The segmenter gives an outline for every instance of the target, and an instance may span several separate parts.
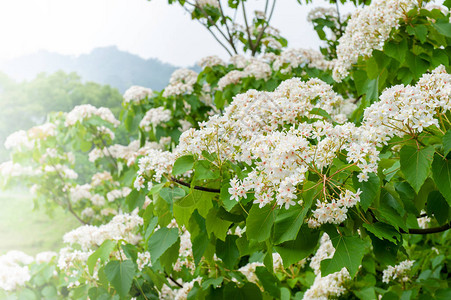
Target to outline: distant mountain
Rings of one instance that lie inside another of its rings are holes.
[[[139,85],[151,88],[155,90],[161,90],[168,84],[170,76],[177,67],[167,63],[163,63],[158,59],[151,58],[146,60],[140,57],[118,49],[114,46],[111,47],[99,48],[94,49],[91,53],[78,56],[78,57],[69,56],[43,51],[13,59],[0,64],[0,69],[10,77],[18,81],[34,79],[38,73],[45,72],[50,74],[62,69],[65,73],[74,72],[80,75],[83,81],[93,81],[102,84],[107,84],[117,89],[122,93],[132,85]]]

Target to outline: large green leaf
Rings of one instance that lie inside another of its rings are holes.
[[[254,204],[250,210],[246,222],[247,230],[246,230],[248,238],[261,242],[267,240],[270,236],[272,227],[275,221],[276,212],[271,205],[267,205],[262,208],[258,208],[258,204]]]
[[[222,240],[217,240],[216,245],[216,253],[219,258],[221,258],[225,265],[232,269],[233,269],[235,265],[238,261],[240,254],[238,248],[236,244],[236,240],[238,239],[238,236],[234,235],[228,235],[226,238],[225,242],[221,241]]]
[[[436,218],[437,222],[441,225],[445,223],[448,219],[449,215],[449,206],[448,204],[440,192],[436,191],[432,191],[428,196],[427,205],[427,214],[432,217],[433,216]]]
[[[121,297],[126,297],[131,287],[132,282],[136,272],[136,268],[134,263],[128,259],[124,261],[111,261],[106,265],[105,269],[105,273],[108,280],[112,285]]]
[[[444,135],[442,140],[443,142],[444,152],[444,156],[447,156],[448,154],[451,150],[451,130],[448,130],[445,135]]]
[[[326,230],[329,236],[335,249],[334,256],[330,259],[323,260],[321,263],[321,275],[325,276],[332,273],[340,271],[344,266],[349,272],[352,279],[355,276],[358,270],[364,255],[369,245],[365,240],[363,240],[358,236],[344,236],[339,234],[333,225]]]
[[[433,27],[441,34],[447,37],[451,37],[451,24],[449,23],[440,23],[436,22],[438,23],[432,23]]]
[[[157,231],[149,238],[148,243],[148,249],[151,255],[152,264],[156,262],[164,252],[176,242],[178,238],[178,228],[169,228],[163,227]]]
[[[396,244],[389,241],[385,239],[380,239],[374,235],[370,231],[369,235],[372,241],[373,252],[377,261],[383,264],[388,265],[395,265],[397,261],[397,253],[401,243]]]
[[[117,242],[112,240],[105,240],[102,244],[95,252],[90,255],[87,261],[88,269],[90,274],[92,275],[98,260],[99,259],[103,262],[107,261],[111,252],[112,252],[114,248],[117,244]]]
[[[434,182],[441,193],[445,198],[449,205],[451,205],[451,159],[446,159],[435,153],[433,164],[432,162],[432,170]]]
[[[206,160],[201,160],[196,162],[194,167],[195,173],[195,179],[199,180],[206,179],[215,179],[219,178],[220,174],[219,171],[213,164]]]
[[[159,194],[167,203],[171,205],[178,200],[185,196],[185,192],[182,188],[176,187],[172,188],[162,188]]]
[[[430,167],[431,167],[433,155],[435,150],[432,146],[421,149],[409,146],[404,146],[400,152],[400,158],[401,170],[409,183],[415,190],[418,193],[421,187],[428,176]]]
[[[370,173],[367,181],[358,182],[357,176],[353,178],[353,182],[355,187],[360,189],[362,192],[360,196],[360,206],[366,211],[373,203],[375,199],[379,196],[380,192],[380,180],[376,173]]]
[[[257,276],[265,291],[269,293],[270,295],[276,299],[280,299],[280,291],[279,284],[280,284],[279,280],[264,267],[257,267],[255,271],[255,273]]]
[[[214,233],[215,237],[219,238],[220,240],[225,241],[225,238],[230,225],[232,224],[232,222],[225,220],[221,219],[217,214],[217,210],[215,209],[211,209],[208,214],[206,218],[206,227],[208,235],[211,236],[211,233]]]
[[[429,66],[429,63],[423,59],[413,53],[409,51],[406,56],[406,61],[409,68],[412,72],[414,74],[415,78],[420,78],[427,70]]]
[[[302,193],[302,197],[303,205],[301,206],[296,205],[291,207],[287,210],[283,210],[278,213],[274,226],[274,232],[273,236],[274,244],[279,244],[289,240],[294,240],[297,236],[300,229],[303,223],[305,217],[313,202],[314,197],[317,193],[318,189],[320,189],[320,186],[314,187],[316,183],[308,182],[304,184],[304,188],[307,192]]]
[[[283,261],[284,268],[288,266],[301,260],[311,254],[315,250],[317,243],[319,239],[319,230],[315,230],[308,228],[308,226],[304,224],[299,231],[297,236],[295,240],[291,241],[287,241],[274,247],[281,256]]]
[[[192,169],[194,165],[194,157],[191,155],[184,155],[186,156],[179,157],[174,163],[172,170],[172,174],[174,175],[178,175],[183,174],[188,171]]]
[[[279,244],[286,241],[295,239],[303,223],[304,218],[308,211],[308,208],[302,207],[297,205],[292,207],[288,210],[282,210],[277,216],[274,227],[274,244]]]
[[[260,290],[257,285],[254,284],[249,282],[244,283],[244,285],[240,287],[238,287],[235,283],[231,282],[230,282],[225,286],[222,299],[239,300],[250,300],[248,299],[256,300],[260,300],[262,299],[262,295]]]
[[[393,58],[402,63],[405,59],[406,54],[408,50],[408,47],[407,40],[403,39],[400,43],[396,43],[392,41],[388,41],[384,46],[385,53],[389,56]]]
[[[384,223],[380,222],[376,222],[376,223],[369,224],[363,223],[363,227],[375,235],[380,239],[385,239],[394,243],[397,243],[401,241],[401,236],[400,234],[394,227]]]

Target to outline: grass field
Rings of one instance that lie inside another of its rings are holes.
[[[34,255],[42,251],[57,251],[63,246],[62,237],[65,233],[80,225],[74,217],[60,209],[55,210],[53,217],[49,217],[43,210],[33,210],[33,203],[31,195],[25,190],[5,191],[0,191],[0,254],[12,250],[20,250],[30,255]]]

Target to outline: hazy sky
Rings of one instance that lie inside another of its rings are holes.
[[[42,49],[63,54],[78,55],[89,52],[94,48],[115,45],[120,49],[136,54],[144,58],[156,57],[163,61],[182,66],[191,65],[203,56],[214,54],[227,57],[226,53],[200,24],[190,19],[190,15],[176,5],[169,6],[165,0],[90,0],[4,0],[0,2],[0,60],[3,60],[35,52]],[[272,25],[281,30],[282,35],[287,38],[291,47],[318,48],[319,42],[311,25],[306,20],[307,13],[313,6],[300,6],[296,0],[278,0],[273,18]],[[250,0],[251,8],[263,8],[265,0]],[[324,1],[315,0],[316,5],[326,5]]]

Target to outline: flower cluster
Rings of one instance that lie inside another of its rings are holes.
[[[132,214],[120,214],[115,216],[109,223],[99,226],[85,225],[65,234],[63,238],[64,242],[70,245],[77,244],[85,251],[94,247],[99,246],[106,240],[114,240],[118,241],[123,240],[131,244],[136,244],[141,238],[140,236],[135,234],[137,227],[143,224],[143,219],[137,215],[136,209]]]
[[[256,202],[262,207],[276,199],[278,204],[287,208],[294,204],[298,196],[298,186],[304,182],[306,172],[320,172],[324,168],[330,166],[339,152],[347,151],[346,157],[348,162],[361,168],[360,180],[365,180],[370,172],[377,170],[378,153],[375,144],[367,139],[372,136],[365,128],[360,128],[350,123],[335,126],[331,123],[323,120],[310,123],[300,121],[323,118],[310,112],[315,108],[319,108],[334,116],[341,115],[341,105],[346,102],[326,84],[318,79],[312,79],[306,82],[294,78],[283,82],[273,93],[252,91],[236,96],[230,106],[226,108],[223,116],[212,116],[208,122],[200,124],[201,130],[191,129],[182,134],[179,145],[176,150],[179,154],[194,153],[201,156],[203,151],[216,152],[221,160],[239,161],[253,166],[245,179],[232,179],[229,191],[233,199],[246,198],[247,193],[254,191]],[[358,193],[343,192],[345,196],[336,203],[346,203],[342,211],[358,202]]]
[[[45,140],[49,137],[56,136],[57,132],[56,129],[56,125],[48,122],[38,126],[33,127],[27,131],[21,130],[15,132],[8,136],[4,144],[5,148],[8,149],[26,150],[31,149],[37,145],[38,141]]]
[[[149,88],[147,88],[139,86],[131,86],[124,94],[123,96],[125,105],[130,103],[139,104],[144,100],[147,98],[149,98],[153,95],[153,91]]]
[[[198,74],[190,69],[179,69],[175,71],[171,76],[169,85],[165,89],[163,93],[163,97],[177,96],[178,95],[189,94],[193,92],[193,85],[197,82],[197,78]]]
[[[362,9],[358,9],[353,13],[343,36],[338,40],[339,44],[337,48],[337,58],[333,72],[333,76],[336,81],[340,81],[347,76],[352,65],[357,62],[359,56],[367,57],[371,55],[374,49],[381,50],[392,29],[399,27],[399,19],[411,8],[418,2],[411,0],[377,0],[371,2],[371,4]]]
[[[99,159],[103,157],[111,157],[117,160],[124,160],[128,166],[135,164],[136,159],[140,156],[144,156],[148,154],[153,150],[157,149],[161,149],[164,143],[158,143],[146,141],[145,145],[142,147],[140,147],[140,140],[136,140],[127,145],[115,144],[108,147],[102,148],[104,149],[95,148],[88,154],[89,161],[94,162]]]
[[[197,64],[202,68],[211,67],[209,68],[216,66],[224,66],[226,65],[224,61],[222,59],[215,55],[211,55],[213,56],[208,56],[201,59]]]
[[[196,4],[201,7],[207,6],[216,7],[214,8],[219,8],[219,0],[196,0]]]
[[[149,181],[148,186],[149,190],[152,186],[152,181],[161,182],[161,179],[164,174],[169,174],[176,159],[175,154],[167,151],[155,150],[150,150],[147,155],[139,159],[138,163],[139,169],[137,173],[137,177],[134,183],[134,187],[138,190],[145,187],[144,184],[147,178]]]
[[[117,127],[120,123],[114,116],[110,109],[103,107],[97,108],[92,105],[88,104],[83,105],[75,106],[73,110],[66,114],[66,118],[65,123],[66,126],[74,126],[77,122],[81,122],[94,116],[97,116],[103,120]]]
[[[57,254],[54,252],[42,252],[37,254],[35,258],[32,257],[20,251],[10,251],[0,257],[0,290],[13,291],[25,285],[31,278],[30,270],[29,265],[36,263],[37,264],[49,263]]]
[[[402,261],[400,264],[393,266],[388,266],[388,268],[384,270],[383,271],[383,276],[382,281],[387,284],[392,280],[398,279],[399,281],[404,282],[409,281],[410,277],[409,278],[408,273],[411,269],[415,261],[405,260],[406,261]]]
[[[145,115],[141,121],[139,125],[143,130],[148,131],[162,123],[169,121],[171,118],[171,111],[162,107],[156,107],[158,108],[153,108],[148,110]]]
[[[389,138],[396,136],[402,137],[407,134],[410,135],[416,135],[420,133],[426,128],[430,126],[439,126],[439,121],[437,114],[446,112],[451,109],[451,75],[446,73],[444,66],[439,66],[429,74],[424,74],[415,86],[410,86],[398,85],[385,90],[380,97],[380,101],[375,103],[366,109],[364,113],[364,125],[378,130],[381,134],[375,138],[380,142],[384,142]]]

